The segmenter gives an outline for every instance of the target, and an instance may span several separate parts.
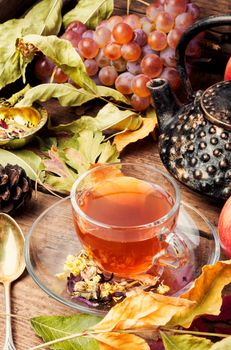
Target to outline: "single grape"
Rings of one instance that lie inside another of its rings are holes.
[[[95,59],[97,63],[100,68],[107,66],[111,65],[110,64],[110,59],[106,57],[106,56],[103,49],[100,49],[98,54]]]
[[[182,35],[183,31],[181,29],[177,28],[174,28],[168,33],[167,38],[167,42],[170,47],[174,49],[176,49],[176,45],[177,46],[180,39]]]
[[[96,29],[104,27],[105,28],[109,29],[110,31],[109,26],[108,20],[104,20],[100,22],[96,27]]]
[[[92,30],[88,30],[84,32],[82,36],[82,38],[89,38],[94,39],[94,31]]]
[[[141,62],[141,67],[143,74],[147,75],[149,78],[153,78],[158,77],[161,73],[163,68],[163,64],[161,59],[160,58],[160,57],[155,54],[149,54],[145,56],[144,56]]]
[[[80,34],[81,37],[83,33],[87,30],[87,26],[81,22],[77,20],[78,21],[74,21],[67,27],[65,32],[67,32],[71,30],[72,31],[76,33]]]
[[[116,42],[116,43],[123,44],[129,43],[133,38],[134,34],[132,29],[128,24],[124,23],[119,23],[115,25],[112,31],[112,33],[113,37]]]
[[[134,32],[134,37],[133,41],[137,43],[140,47],[142,47],[147,44],[147,35],[144,30],[140,29],[135,29]]]
[[[186,6],[188,1],[186,0],[166,0],[165,2],[164,9],[167,13],[171,14],[171,16],[175,17],[181,13],[186,11]]]
[[[104,48],[104,53],[106,57],[110,60],[116,60],[120,58],[121,56],[121,46],[118,44],[114,42],[110,42],[112,43],[108,43]]]
[[[60,37],[63,39],[70,41],[73,47],[78,47],[78,45],[82,37],[82,35],[71,30],[67,31]]]
[[[158,3],[154,3],[146,7],[146,15],[148,19],[152,22],[154,22],[155,21],[158,14],[164,11],[164,9],[162,5]]]
[[[195,58],[199,58],[201,55],[201,51],[200,40],[196,37],[189,42],[189,43],[186,49],[186,53],[185,51],[186,56],[189,56]]]
[[[178,88],[179,88],[181,84],[181,80],[178,71],[173,67],[165,67],[160,76],[160,78],[163,78],[168,80],[171,87],[175,92]]]
[[[121,50],[122,57],[127,61],[137,61],[141,55],[141,48],[138,44],[134,42],[130,42],[130,43],[122,45]]]
[[[133,30],[138,29],[142,28],[141,27],[141,23],[140,18],[138,15],[134,14],[130,14],[130,15],[125,16],[123,20],[124,22],[125,23],[129,25]]]
[[[101,85],[101,83],[99,79],[98,74],[96,74],[96,75],[91,77],[91,78],[95,83],[97,85]]]
[[[89,38],[85,38],[81,39],[78,45],[78,48],[81,55],[85,58],[91,59],[92,58],[96,57],[99,51],[99,48],[97,44],[93,39]]]
[[[161,12],[161,13],[157,15],[156,20],[156,30],[158,30],[167,33],[173,28],[174,24],[174,19],[169,13],[165,12]]]
[[[87,72],[89,76],[94,76],[98,71],[99,66],[98,66],[97,62],[93,59],[86,59],[84,62],[85,67]]]
[[[127,62],[127,71],[135,75],[141,74],[142,70],[141,72],[141,65],[140,67],[141,60],[137,60],[139,61],[131,62]]]
[[[175,27],[176,27],[184,31],[192,25],[194,21],[193,17],[191,13],[190,13],[185,12],[178,15],[175,20]]]
[[[117,25],[118,23],[122,23],[123,21],[123,20],[122,16],[115,15],[111,17],[108,20],[108,28],[112,31],[116,24]]]
[[[142,47],[142,55],[143,57],[149,54],[154,54],[159,55],[159,52],[157,51],[152,50],[149,45],[146,45]]]
[[[122,72],[126,71],[127,65],[127,63],[122,57],[116,60],[112,61],[111,60],[111,65],[114,66],[117,72]]]
[[[152,31],[148,36],[148,44],[153,50],[157,51],[161,51],[165,49],[167,45],[167,37],[166,33],[156,30],[154,31]]]
[[[133,93],[140,97],[145,97],[150,96],[150,92],[148,88],[147,87],[147,83],[149,82],[150,78],[147,76],[143,74],[140,74],[136,76],[132,79],[131,86]]]
[[[147,17],[142,17],[141,20],[141,24],[142,28],[141,29],[148,35],[153,29],[154,31],[155,25],[155,23],[150,21]]]
[[[42,56],[37,59],[37,60],[34,67],[35,76],[40,80],[45,83],[49,82],[50,80],[50,78],[55,67],[55,66],[47,57],[43,56]]]
[[[101,27],[97,29],[96,30],[94,33],[93,38],[100,48],[102,48],[106,46],[106,44],[110,42],[111,38],[111,31],[105,27]]]
[[[175,67],[176,66],[176,62],[175,51],[173,48],[169,47],[166,48],[166,49],[160,52],[160,58],[165,66]]]
[[[115,82],[115,86],[118,91],[125,95],[128,95],[132,93],[131,84],[132,80],[134,77],[134,75],[128,72],[127,72],[120,74],[117,78]]]
[[[188,3],[187,5],[186,12],[191,14],[194,20],[194,21],[199,18],[200,14],[200,9],[196,4],[192,3]]]
[[[133,108],[137,111],[142,111],[148,108],[150,104],[150,97],[140,97],[135,94],[133,94],[131,98],[131,104]]]
[[[53,77],[53,82],[58,83],[66,83],[68,80],[68,76],[63,72],[61,68],[57,67],[56,66]]]
[[[115,81],[118,76],[118,74],[115,68],[116,67],[111,66],[107,66],[102,68],[101,68],[98,75],[100,81],[103,85],[110,86],[114,85]]]

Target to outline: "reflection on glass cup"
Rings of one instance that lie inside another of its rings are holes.
[[[185,244],[173,233],[179,211],[180,199],[179,189],[175,181],[167,174],[147,164],[125,163],[117,163],[97,166],[80,176],[73,186],[71,193],[71,198],[75,230],[84,248],[93,258],[96,263],[103,271],[124,277],[131,277],[148,271],[154,265],[170,265],[174,267],[182,265],[187,257]]]

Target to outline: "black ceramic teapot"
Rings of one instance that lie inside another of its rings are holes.
[[[159,142],[160,156],[163,163],[171,174],[180,181],[192,189],[206,194],[215,198],[224,199],[228,198],[231,194],[231,81],[223,81],[215,84],[204,91],[198,91],[194,93],[188,78],[185,66],[185,52],[187,45],[192,38],[202,31],[214,26],[231,25],[231,15],[226,15],[222,16],[213,16],[198,21],[186,32],[183,35],[176,50],[177,66],[186,90],[189,102],[187,105],[180,106],[171,89],[167,81],[163,79],[154,79],[148,84],[157,113],[160,135]]]

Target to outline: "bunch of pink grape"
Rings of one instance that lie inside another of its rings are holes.
[[[158,77],[167,78],[175,91],[180,85],[180,79],[176,68],[175,49],[183,32],[194,23],[199,16],[199,7],[188,0],[157,0],[146,7],[146,16],[140,17],[135,14],[120,16],[115,15],[101,22],[94,30],[89,30],[81,21],[75,21],[68,26],[62,38],[70,41],[83,60],[88,75],[98,84],[114,88],[123,94],[130,96],[131,104],[136,111],[144,111],[150,104],[150,93],[147,87],[148,80]],[[67,77],[60,68],[56,67],[45,57],[40,57],[35,66],[35,73],[40,80],[46,82],[52,77],[52,82],[61,83],[69,81]],[[186,55],[196,57],[200,57],[200,38],[196,37],[190,43],[187,48]]]

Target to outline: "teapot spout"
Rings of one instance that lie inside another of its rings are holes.
[[[151,93],[152,98],[154,106],[156,110],[160,134],[165,133],[168,129],[170,125],[175,119],[175,114],[180,109],[180,105],[171,89],[170,85],[166,79],[158,78],[160,79],[154,79],[150,81],[147,85]]]

